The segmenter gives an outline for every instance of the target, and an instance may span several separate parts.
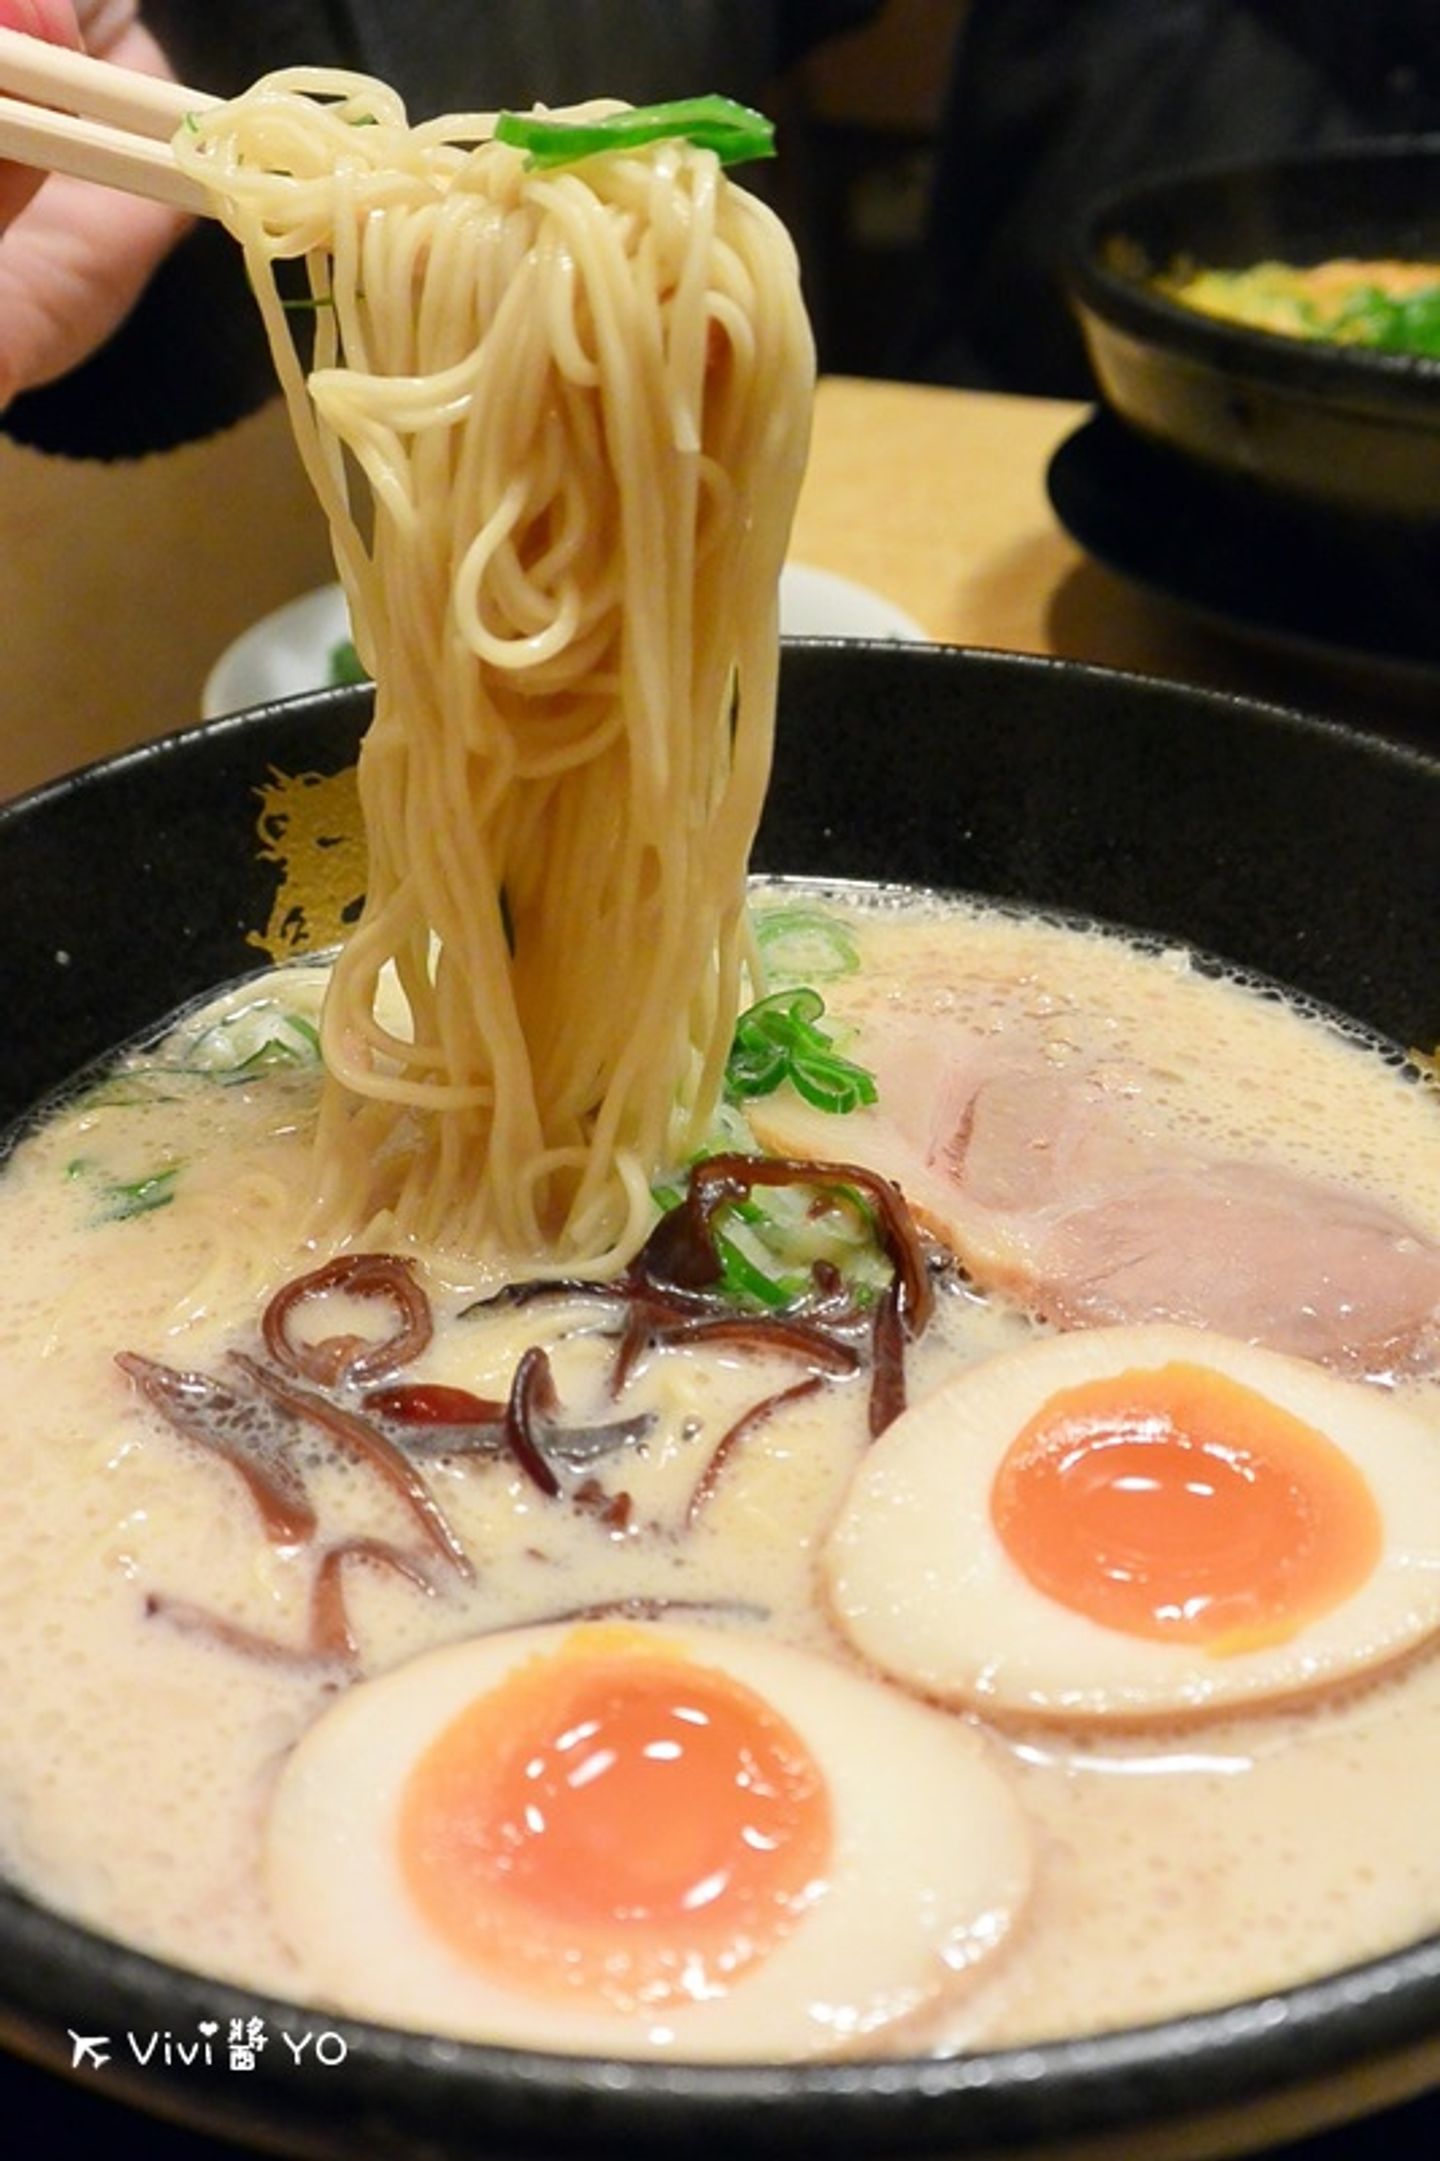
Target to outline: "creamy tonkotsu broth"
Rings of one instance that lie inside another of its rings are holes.
[[[390,1942],[377,1914],[371,1954],[342,1986],[294,1940],[289,1901],[267,1896],[270,1803],[314,1721],[419,1653],[628,1601],[636,1628],[718,1631],[816,1656],[882,1698],[908,1705],[904,1690],[875,1676],[839,1626],[822,1554],[857,1468],[871,1451],[864,1372],[833,1379],[756,1420],[693,1501],[721,1434],[802,1372],[793,1356],[730,1345],[650,1350],[614,1397],[614,1306],[583,1294],[461,1316],[497,1282],[418,1256],[416,1270],[436,1318],[431,1344],[395,1378],[504,1400],[526,1351],[549,1352],[564,1423],[631,1422],[638,1434],[585,1466],[584,1501],[547,1497],[512,1457],[424,1457],[423,1476],[472,1569],[434,1568],[431,1589],[360,1556],[337,1579],[357,1656],[299,1655],[311,1638],[317,1555],[338,1542],[414,1544],[416,1517],[350,1450],[310,1425],[287,1457],[315,1530],[267,1537],[254,1493],[231,1462],[179,1434],[116,1363],[118,1352],[239,1387],[233,1353],[266,1365],[260,1317],[282,1285],[328,1257],[301,1242],[319,1069],[309,1056],[324,970],[296,967],[242,987],[83,1091],[18,1145],[0,1183],[0,1240],[23,1257],[1,1290],[0,1690],[8,1707],[0,1811],[6,1873],[39,1899],[90,1926],[190,1968],[308,2001],[406,2023],[387,1993]],[[1440,1779],[1440,1667],[1431,1647],[1320,1695],[1194,1720],[1074,1726],[958,1706],[925,1714],[964,1731],[1009,1789],[1025,1827],[1032,1876],[1015,1928],[922,2018],[836,2029],[833,2045],[944,2049],[1094,2032],[1282,1987],[1440,1928],[1440,1855],[1430,1799]],[[1431,1091],[1359,1039],[1173,951],[1142,951],[1116,937],[899,894],[868,897],[805,887],[757,894],[762,926],[777,910],[818,914],[839,935],[780,936],[773,958],[820,983],[839,1048],[862,1064],[889,1032],[921,1028],[1077,1077],[1088,1100],[1132,1123],[1148,1147],[1295,1174],[1401,1212],[1422,1244],[1440,1239],[1440,1107]],[[951,1265],[937,1272],[936,1312],[905,1358],[913,1406],[977,1362],[1024,1350],[1050,1332],[1022,1297],[985,1292]],[[1405,1404],[1429,1424],[1440,1481],[1440,1391],[1416,1358],[1342,1383],[1391,1408]],[[296,1331],[384,1333],[390,1315],[359,1298],[307,1302]],[[701,2051],[745,2058],[816,2045],[735,2029]],[[829,1119],[834,1159],[863,1162],[866,1126],[886,1108]],[[413,2021],[483,2037],[496,2029],[426,2003]],[[636,2021],[633,2050],[685,2052]],[[781,1097],[757,1099],[754,1115],[785,1123]],[[846,1736],[857,1759],[871,1746],[859,1721]]]

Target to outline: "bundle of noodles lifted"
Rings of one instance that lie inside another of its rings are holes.
[[[375,712],[359,765],[369,862],[365,910],[336,963],[322,1030],[328,1078],[319,1131],[319,1235],[409,1240],[530,1268],[580,1264],[597,1276],[624,1264],[648,1228],[653,1173],[697,1147],[720,1090],[745,960],[745,871],[770,767],[776,682],[778,578],[806,450],[814,357],[790,242],[771,212],[728,180],[715,151],[673,136],[553,166],[496,137],[492,116],[453,116],[411,127],[396,94],[367,78],[291,70],[197,120],[177,146],[245,248],[307,468],[329,519],[360,656],[376,681]],[[276,266],[293,258],[308,266],[310,303],[281,298]],[[552,117],[587,124],[627,109],[605,104]],[[314,326],[308,374],[295,348],[300,319]]]

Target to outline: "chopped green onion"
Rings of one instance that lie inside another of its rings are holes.
[[[727,1082],[733,1093],[745,1096],[757,1096],[771,1093],[782,1084],[790,1069],[789,1055],[784,1043],[764,1038],[750,1044],[743,1043],[738,1035],[727,1066]]]
[[[329,651],[327,677],[329,685],[335,686],[367,683],[370,679],[352,640],[346,637],[333,645]]]
[[[635,149],[656,141],[679,138],[715,152],[724,165],[774,156],[774,125],[762,115],[727,98],[712,95],[624,110],[592,120],[573,123],[544,115],[503,112],[496,118],[495,139],[526,152],[529,167],[547,169],[599,154]]]
[[[66,1175],[72,1179],[85,1178],[92,1182],[97,1206],[93,1221],[101,1223],[126,1221],[155,1211],[173,1202],[181,1164],[174,1163],[130,1181],[113,1180],[98,1173],[95,1164],[83,1157],[72,1160],[66,1167]]]
[[[804,1285],[792,1280],[773,1278],[747,1256],[738,1244],[722,1232],[716,1232],[716,1247],[722,1262],[721,1284],[733,1296],[750,1299],[771,1309],[787,1306],[801,1294]]]
[[[814,1107],[831,1114],[844,1115],[876,1100],[876,1090],[873,1076],[843,1058],[816,1056],[792,1060],[790,1078],[797,1092]]]
[[[86,1092],[85,1102],[96,1107],[151,1106],[178,1102],[214,1087],[239,1086],[274,1075],[312,1074],[324,1063],[319,1032],[312,1019],[267,999],[173,1038],[160,1049],[154,1062],[121,1065]]]
[[[173,1201],[180,1166],[175,1164],[131,1182],[111,1184],[103,1193],[104,1219],[110,1221],[127,1220],[160,1209]]]
[[[291,1011],[285,1015],[289,1028],[293,1035],[309,1048],[316,1062],[321,1061],[322,1049],[319,1027],[305,1015]]]
[[[825,1010],[823,998],[811,986],[797,986],[769,994],[742,1013],[737,1024],[737,1040],[751,1032],[771,1029],[778,1023],[788,1021],[798,1028],[812,1027],[823,1015]]]
[[[316,1065],[322,1061],[319,1035],[312,1023],[298,1015],[288,1015],[287,1019],[294,1038],[276,1035],[269,1038],[247,1057],[216,1074],[225,1085],[248,1080],[277,1069]]]
[[[1433,355],[1440,352],[1440,287],[1426,287],[1406,295],[1391,296],[1373,285],[1356,290],[1333,321],[1330,334],[1384,351]]]
[[[205,1075],[225,1085],[239,1084],[275,1070],[309,1068],[321,1063],[320,1037],[315,1024],[303,1015],[265,1003],[247,1008],[209,1026],[191,1042],[179,1064],[181,1070]]]
[[[815,1293],[815,1267],[822,1262],[840,1274],[854,1307],[868,1307],[894,1273],[874,1212],[861,1194],[847,1186],[757,1185],[746,1195],[727,1197],[716,1208],[710,1229],[720,1268],[717,1286],[740,1307],[770,1311],[803,1311]],[[664,1216],[686,1205],[687,1188],[666,1182],[651,1189],[657,1207]],[[690,1168],[702,1165],[713,1151],[706,1150]]]
[[[811,987],[775,992],[740,1015],[726,1071],[726,1086],[734,1096],[752,1097],[771,1093],[786,1080],[814,1107],[840,1115],[878,1100],[873,1074],[837,1053],[829,1035],[817,1025],[825,1010],[823,998]]]
[[[846,925],[816,909],[781,908],[760,912],[753,923],[756,942],[771,980],[800,984],[831,980],[857,971],[860,954]]]

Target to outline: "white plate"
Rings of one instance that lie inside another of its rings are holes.
[[[783,568],[780,584],[780,630],[785,637],[843,637],[926,643],[929,635],[915,619],[875,590],[830,571],[793,561]]]
[[[326,686],[332,650],[350,634],[346,609],[339,585],[329,585],[298,597],[252,625],[227,647],[211,669],[202,691],[202,716],[207,719]],[[781,584],[781,631],[786,636],[850,637],[877,640],[925,641],[926,633],[910,616],[875,591],[823,569],[793,562],[783,569]]]

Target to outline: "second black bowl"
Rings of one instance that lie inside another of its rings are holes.
[[[1270,259],[1306,265],[1349,256],[1440,261],[1440,138],[1355,145],[1325,153],[1200,170],[1137,186],[1099,204],[1085,220],[1068,266],[1068,283],[1102,395],[1123,422],[1244,491],[1264,491],[1351,518],[1440,524],[1440,361],[1267,333],[1201,313],[1167,297],[1154,281],[1178,262],[1232,270]]]

